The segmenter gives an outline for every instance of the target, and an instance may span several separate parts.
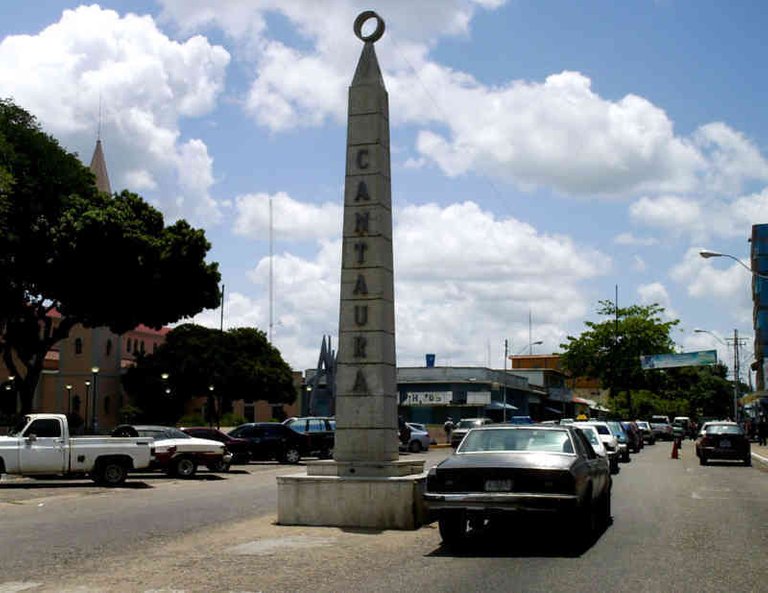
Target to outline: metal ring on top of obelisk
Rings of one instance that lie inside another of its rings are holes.
[[[385,30],[385,22],[375,11],[370,10],[362,12],[355,20],[354,25],[355,34],[362,42],[371,43],[375,42],[381,38]],[[376,29],[369,35],[363,35],[362,28],[365,22],[372,18],[376,18]]]

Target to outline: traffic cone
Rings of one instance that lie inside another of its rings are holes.
[[[679,459],[679,450],[678,439],[674,439],[673,441],[673,445],[671,454],[671,458],[674,459]]]

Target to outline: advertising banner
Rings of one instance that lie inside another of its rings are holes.
[[[420,405],[446,405],[451,403],[453,398],[452,391],[435,391],[431,392],[407,392],[401,405],[407,406]]]
[[[706,351],[698,351],[686,353],[649,355],[640,355],[641,366],[643,370],[648,370],[670,368],[692,366],[703,366],[717,364],[717,350],[708,350]]]

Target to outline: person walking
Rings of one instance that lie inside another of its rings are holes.
[[[758,427],[758,444],[762,446],[766,446],[766,442],[768,438],[768,421],[764,415],[762,415],[759,422]]]
[[[454,426],[454,424],[451,417],[449,416],[443,426],[446,437],[446,442],[450,444],[450,439]]]

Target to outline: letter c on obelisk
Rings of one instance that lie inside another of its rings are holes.
[[[360,40],[367,43],[371,43],[375,42],[381,38],[385,30],[385,22],[375,11],[370,10],[362,12],[355,20],[354,25],[354,33]],[[376,29],[369,35],[365,36],[362,32],[362,28],[365,22],[372,18],[376,18]]]

